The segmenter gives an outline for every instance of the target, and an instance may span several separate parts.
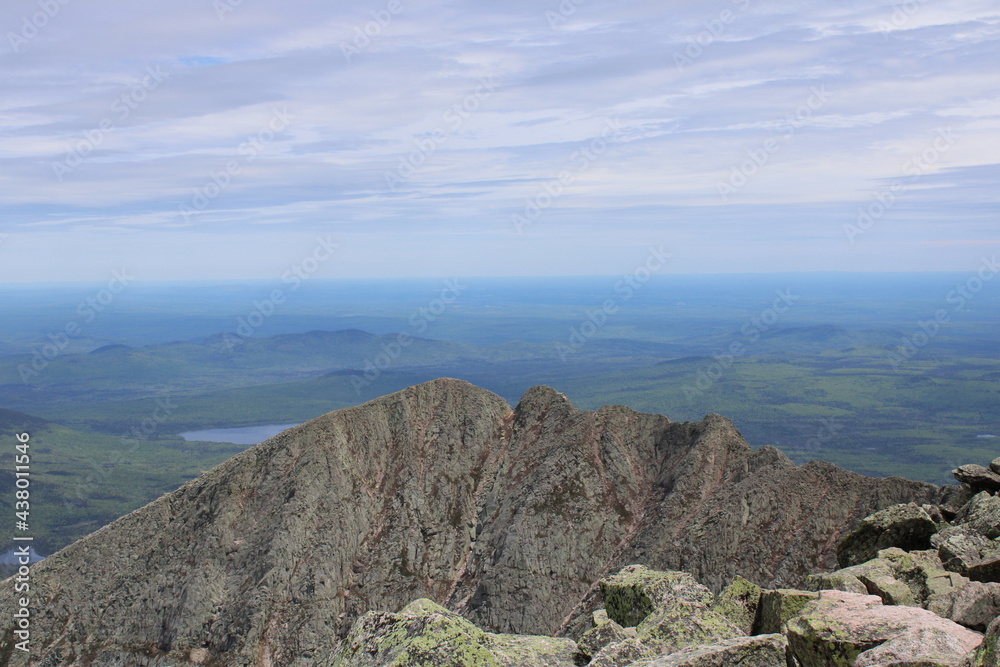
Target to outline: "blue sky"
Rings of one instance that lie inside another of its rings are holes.
[[[581,0],[470,2],[387,0],[344,4],[317,1],[179,0],[169,3],[65,0],[9,0],[0,11],[0,202],[0,281],[101,280],[124,268],[139,280],[276,278],[326,245],[314,274],[321,277],[617,274],[640,266],[653,246],[673,255],[665,272],[865,271],[971,271],[1000,250],[998,207],[1000,163],[1000,3],[971,0],[922,2],[660,2]]]

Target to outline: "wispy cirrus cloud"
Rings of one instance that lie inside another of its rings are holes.
[[[894,3],[765,3],[725,0],[714,4],[588,1],[557,23],[544,3],[407,2],[359,48],[356,36],[386,8],[380,1],[347,7],[301,0],[278,7],[240,3],[220,17],[207,1],[180,0],[167,6],[110,1],[98,7],[69,3],[28,41],[14,39],[38,4],[19,0],[0,10],[0,87],[0,186],[6,234],[0,280],[91,278],[147,241],[174,261],[154,262],[159,279],[223,275],[267,277],[244,258],[262,255],[278,229],[289,238],[310,238],[320,229],[350,237],[352,261],[324,267],[332,275],[503,273],[614,273],[620,260],[609,248],[641,247],[674,239],[690,253],[670,270],[955,269],[968,260],[952,237],[982,243],[996,218],[995,171],[1000,143],[1000,106],[994,74],[1000,67],[1000,10],[991,2],[913,3],[909,14]],[[863,250],[844,243],[839,230],[856,209],[945,126],[958,138],[891,211],[917,241],[940,251],[915,257],[892,232],[867,234]],[[575,154],[611,120],[622,126],[620,136],[584,168],[524,234],[516,235],[509,218],[548,181],[584,162]],[[724,202],[716,186],[776,135],[782,145]],[[183,215],[182,206],[232,159],[240,170],[198,215]],[[217,255],[210,269],[184,249],[204,235],[228,235],[233,252]],[[295,119],[249,155],[247,147],[278,109]],[[789,120],[819,86],[829,99],[792,125]],[[400,172],[401,161],[415,168],[393,189],[385,174]],[[486,78],[496,83],[492,94],[469,101]],[[44,237],[45,253],[59,261],[34,262]],[[148,85],[150,67],[164,74],[155,87]],[[107,241],[114,232],[128,235],[128,244]]]

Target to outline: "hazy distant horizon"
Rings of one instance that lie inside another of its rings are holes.
[[[726,278],[784,276],[861,278],[866,276],[927,277],[961,277],[975,272],[975,268],[969,272],[954,270],[916,271],[911,270],[855,271],[822,270],[812,271],[781,271],[713,272],[661,272],[651,277],[657,282],[673,277],[710,278]],[[566,280],[611,279],[621,277],[622,273],[596,273],[592,274],[522,274],[500,275],[487,274],[475,275],[406,275],[312,278],[308,281],[316,284],[327,283],[370,283],[420,281],[430,282],[451,279],[488,280],[493,281]],[[271,278],[258,277],[254,278],[181,279],[177,278],[168,279],[134,280],[135,284],[149,285],[208,286],[266,286],[281,280],[279,276]],[[64,281],[0,281],[0,289],[7,287],[43,287],[98,286],[108,281],[96,280],[68,280]]]

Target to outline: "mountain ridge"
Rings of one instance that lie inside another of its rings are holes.
[[[189,665],[194,651],[226,664],[302,664],[302,657],[330,652],[358,617],[371,609],[397,609],[420,597],[435,600],[492,632],[576,633],[595,604],[594,581],[630,562],[646,562],[658,568],[688,570],[712,588],[739,574],[762,584],[795,585],[811,572],[835,563],[835,542],[850,525],[876,509],[901,502],[929,502],[941,496],[938,486],[895,478],[867,478],[823,463],[796,466],[775,448],[752,450],[729,420],[714,414],[699,422],[679,422],[616,405],[580,412],[566,396],[548,387],[532,387],[513,408],[498,396],[461,380],[442,378],[314,419],[235,456],[191,482],[60,551],[32,570],[35,601],[33,658],[53,664],[135,664]],[[13,597],[7,588],[0,596],[2,618],[12,618]]]

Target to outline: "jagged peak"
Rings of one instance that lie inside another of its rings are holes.
[[[462,379],[445,377],[436,379],[413,385],[392,393],[373,399],[359,406],[339,409],[327,414],[333,414],[346,410],[352,410],[360,407],[397,402],[401,399],[408,399],[424,397],[431,397],[444,394],[478,395],[491,400],[497,399],[504,400],[493,392]]]
[[[575,413],[580,411],[572,402],[567,395],[544,384],[540,384],[533,387],[524,393],[517,405],[516,411],[520,412],[526,409],[539,410],[548,410],[552,408],[561,408]]]
[[[749,467],[751,471],[766,466],[791,467],[795,465],[793,461],[780,450],[773,446],[769,445],[765,445],[756,450],[749,460]]]
[[[707,426],[711,427],[729,429],[736,429],[734,422],[730,419],[722,415],[715,413],[709,413],[702,419],[701,423]]]

